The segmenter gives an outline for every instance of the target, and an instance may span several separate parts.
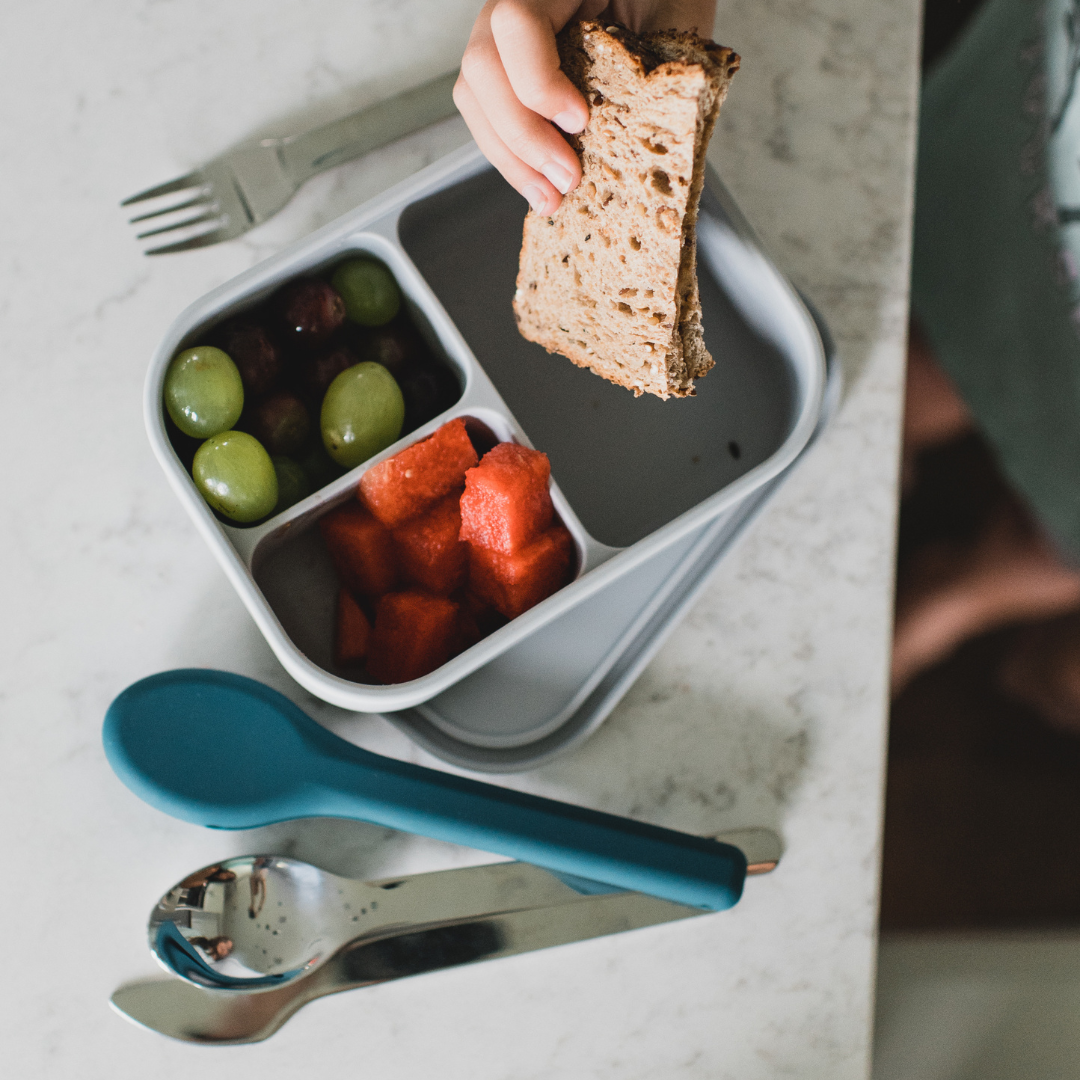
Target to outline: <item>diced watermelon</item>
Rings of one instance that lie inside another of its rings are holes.
[[[488,603],[507,618],[514,618],[549,596],[570,581],[574,551],[573,538],[563,525],[554,525],[536,540],[513,555],[505,555],[493,549],[470,545],[469,589],[478,597]]]
[[[369,620],[349,591],[341,588],[338,595],[334,644],[334,660],[337,665],[344,666],[354,664],[364,659],[367,655],[372,629]]]
[[[459,492],[455,491],[441,499],[420,516],[393,530],[392,537],[397,546],[398,561],[403,577],[408,581],[437,594],[447,595],[460,587],[464,582],[468,560],[468,546],[459,539],[461,524]]]
[[[340,581],[350,591],[363,595],[377,596],[392,589],[397,581],[397,568],[393,542],[389,531],[356,501],[350,500],[322,518],[319,523],[321,533]]]
[[[456,655],[480,641],[485,635],[481,630],[474,614],[466,603],[461,603],[459,609],[457,631],[452,650],[452,655]]]
[[[449,659],[459,639],[459,605],[451,600],[416,591],[387,593],[379,601],[368,659],[368,674],[381,683],[399,683],[419,678],[435,670]]]
[[[436,432],[368,470],[359,481],[359,498],[385,526],[394,528],[419,515],[434,502],[463,485],[466,471],[477,464],[477,454],[469,439],[463,418],[458,418],[441,426]]]
[[[486,637],[506,624],[508,620],[489,603],[470,591],[465,592],[462,603],[463,609],[467,609],[475,622],[481,638]]]
[[[485,455],[478,466],[465,473],[466,490],[461,499],[462,528],[461,539],[506,555],[513,555],[535,540],[551,523],[554,511],[549,490],[550,464],[546,454],[512,443],[500,443]]]

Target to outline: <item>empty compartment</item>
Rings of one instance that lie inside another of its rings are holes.
[[[766,461],[780,448],[796,423],[797,395],[782,335],[744,314],[711,270],[700,250],[698,264],[705,340],[717,366],[697,383],[697,397],[665,401],[646,395],[639,398],[519,336],[511,307],[526,203],[491,169],[407,206],[399,221],[400,240],[533,444],[549,454],[562,491],[587,530],[598,542],[627,548]],[[792,296],[776,273],[774,295],[756,296],[766,309],[792,306]],[[706,189],[701,212],[723,219],[723,211]],[[771,282],[764,276],[756,285],[767,290]]]

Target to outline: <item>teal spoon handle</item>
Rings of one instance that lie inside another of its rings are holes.
[[[350,746],[352,753],[328,764],[326,778],[330,783],[320,801],[323,815],[358,819],[511,857],[566,874],[601,882],[695,907],[719,910],[732,906],[739,899],[747,865],[742,851],[719,842],[377,756]]]
[[[167,672],[136,683],[117,698],[106,715],[103,736],[109,762],[121,780],[148,803],[181,819],[220,828],[250,828],[299,817],[329,816],[355,819],[500,854],[566,874],[704,909],[722,910],[738,902],[745,881],[746,859],[738,847],[380,756],[358,748],[323,728],[282,695],[253,680],[223,672],[188,670]]]

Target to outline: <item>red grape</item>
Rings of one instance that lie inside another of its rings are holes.
[[[288,338],[304,349],[309,349],[326,343],[344,321],[346,316],[345,304],[340,295],[324,280],[310,278],[296,280],[286,285],[278,294],[276,306],[284,325]]]
[[[296,395],[286,392],[278,392],[256,402],[252,407],[250,418],[244,417],[251,432],[262,444],[271,455],[289,456],[297,453],[304,447],[311,429],[310,416],[306,407]]]
[[[228,322],[221,329],[219,335],[222,350],[229,355],[239,370],[245,390],[254,395],[261,395],[269,392],[275,388],[281,376],[283,366],[280,351],[265,328],[258,323],[244,319],[236,319]]]

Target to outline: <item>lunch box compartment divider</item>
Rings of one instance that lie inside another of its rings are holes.
[[[820,416],[825,368],[822,340],[797,295],[758,250],[714,178],[706,189],[701,216],[715,250],[698,254],[706,342],[718,362],[690,400],[664,402],[634,396],[519,337],[510,305],[525,204],[487,165],[475,147],[466,147],[219,288],[188,308],[167,332],[148,374],[145,405],[150,440],[175,490],[285,669],[312,694],[350,710],[389,712],[418,707],[681,539],[695,533],[783,472],[802,453]],[[162,406],[163,375],[176,350],[195,344],[215,323],[260,303],[288,279],[320,271],[361,251],[384,260],[399,282],[413,321],[440,358],[456,372],[463,394],[451,409],[271,520],[247,529],[226,523],[212,514],[169,444]],[[318,518],[352,496],[363,472],[458,416],[485,424],[496,436],[544,450],[552,461],[552,493],[557,511],[575,538],[578,560],[576,580],[426,677],[401,685],[358,684],[333,668],[331,639],[337,583],[316,526]],[[736,281],[724,281],[727,266],[737,264]],[[756,289],[739,285],[749,275]]]

